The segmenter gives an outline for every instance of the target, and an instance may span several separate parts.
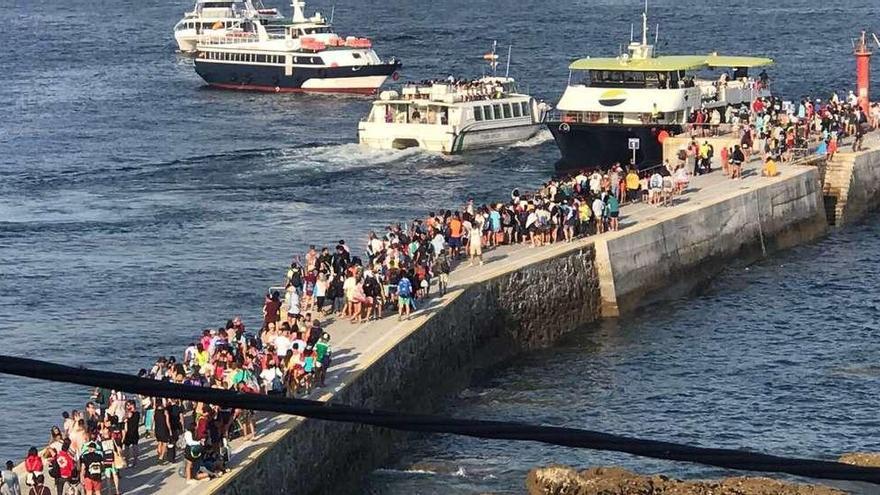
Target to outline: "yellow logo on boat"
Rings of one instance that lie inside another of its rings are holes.
[[[619,105],[625,101],[627,95],[626,91],[618,89],[614,89],[603,92],[599,97],[599,103],[604,106],[610,107]]]

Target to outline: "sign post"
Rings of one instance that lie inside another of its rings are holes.
[[[640,147],[640,138],[628,138],[628,147],[632,152],[632,156],[631,165],[635,167],[636,161],[636,152]]]

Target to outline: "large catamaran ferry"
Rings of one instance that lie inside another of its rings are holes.
[[[318,13],[307,19],[302,12],[305,4],[302,0],[292,0],[292,22],[282,26],[266,26],[259,22],[241,21],[221,37],[205,39],[198,46],[194,63],[196,71],[210,86],[229,89],[275,92],[309,92],[374,94],[388,77],[397,77],[396,71],[403,65],[395,59],[384,61],[376,54],[369,39],[353,37],[342,38],[333,31],[329,23]]]
[[[771,95],[765,82],[748,77],[748,69],[773,64],[770,58],[736,56],[696,55],[657,56],[654,45],[648,43],[647,7],[642,16],[642,42],[631,41],[626,53],[614,58],[586,58],[574,61],[570,66],[569,83],[553,114],[548,121],[548,126],[561,152],[562,158],[556,167],[564,169],[591,167],[605,167],[618,163],[626,165],[634,160],[637,167],[644,168],[663,162],[661,141],[667,136],[678,134],[686,130],[689,116],[696,110],[718,108],[722,116],[726,106],[750,103],[757,98]],[[702,72],[718,68],[734,70],[713,78],[700,77]]]

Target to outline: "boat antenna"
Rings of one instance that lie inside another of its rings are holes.
[[[631,23],[631,29],[630,42],[631,44],[634,40],[634,23]]]
[[[512,45],[509,45],[507,58],[505,74],[505,78],[508,78],[509,76],[510,63],[511,59]]]
[[[658,43],[659,37],[659,23],[658,23],[655,28],[655,47]]]
[[[645,0],[645,8],[642,17],[643,22],[642,45],[647,45],[647,37],[648,31],[647,20],[648,4],[648,0]]]
[[[331,8],[331,14],[329,22],[329,24],[333,24],[333,22],[335,11],[335,6],[334,4]]]

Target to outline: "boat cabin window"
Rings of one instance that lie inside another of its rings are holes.
[[[513,116],[516,117],[521,117],[521,108],[520,104],[516,103],[513,103],[512,106]]]
[[[531,107],[530,106],[527,102],[522,102],[520,103],[522,110],[522,115],[527,117],[530,116]]]
[[[594,87],[616,87],[639,88],[649,88],[670,89],[678,87],[678,81],[684,77],[685,71],[624,71],[602,70],[591,70],[588,77],[583,78],[581,84]]]
[[[352,53],[352,57],[355,59],[360,59],[362,54],[354,52],[356,53]]]
[[[609,112],[608,115],[608,123],[611,124],[622,124],[623,122],[624,114],[619,112]]]
[[[503,110],[504,118],[511,118],[512,116],[510,105],[511,104],[506,103],[504,104],[503,105]]]
[[[384,106],[384,121],[387,123],[406,123],[410,122],[410,118],[409,105],[405,104],[389,104]],[[378,120],[380,113],[377,111],[375,115],[376,120]],[[417,110],[412,112],[417,115]],[[381,106],[376,108],[383,108]]]
[[[480,106],[477,106],[473,107],[474,116],[474,120],[477,121],[481,121],[483,120],[483,116],[482,107]]]
[[[497,104],[496,104],[494,105],[493,106],[493,111],[494,117],[495,119],[499,119],[503,118],[502,110],[501,109],[501,105]]]
[[[483,107],[483,111],[485,120],[493,120],[493,118],[492,107],[488,105],[484,106]]]

